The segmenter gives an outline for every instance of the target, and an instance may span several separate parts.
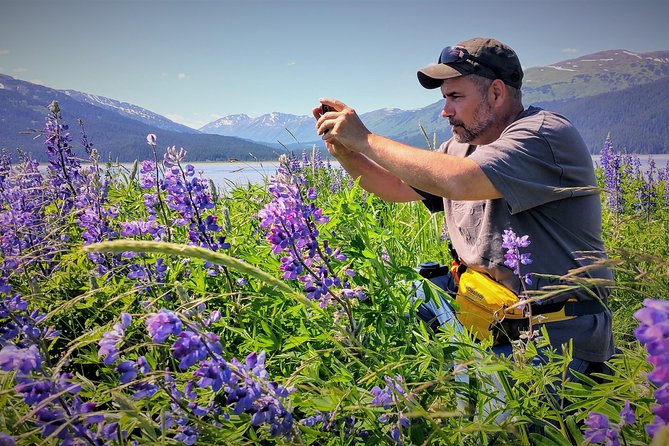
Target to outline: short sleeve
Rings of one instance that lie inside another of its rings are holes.
[[[566,119],[555,119],[547,127],[543,113],[529,118],[520,120],[509,126],[497,140],[490,144],[478,146],[468,157],[476,162],[507,202],[512,214],[520,212],[554,201],[575,196],[597,193],[592,189],[595,185],[592,170],[592,160],[579,134]]]

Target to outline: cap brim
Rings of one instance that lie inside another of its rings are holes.
[[[427,89],[433,89],[440,88],[444,80],[472,73],[471,67],[468,63],[463,66],[457,65],[434,64],[423,68],[418,71],[417,74],[418,79],[422,86]]]

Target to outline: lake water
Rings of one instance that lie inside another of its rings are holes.
[[[192,163],[198,173],[202,172],[204,177],[210,179],[222,190],[226,190],[235,185],[257,184],[262,182],[276,173],[278,162],[269,162],[232,162]],[[654,155],[638,155],[642,165],[642,169],[647,170],[651,157],[655,162],[656,168],[660,169],[664,169],[669,161],[669,154],[658,154]],[[596,166],[599,165],[600,157],[598,154],[593,157],[593,162]],[[339,167],[338,162],[330,162],[335,167]]]

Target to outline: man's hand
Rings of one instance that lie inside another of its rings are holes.
[[[332,99],[321,99],[320,103],[328,106],[333,110],[322,115],[320,106],[313,110],[314,117],[317,119],[317,133],[322,136],[330,153],[337,157],[333,151],[341,153],[342,147],[351,151],[364,153],[368,144],[368,137],[371,133],[364,125],[355,111],[340,101]]]

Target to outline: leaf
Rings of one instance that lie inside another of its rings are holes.
[[[283,351],[287,351],[293,349],[293,348],[303,344],[303,343],[311,340],[313,338],[310,336],[294,336],[290,338],[284,343],[284,346]]]

